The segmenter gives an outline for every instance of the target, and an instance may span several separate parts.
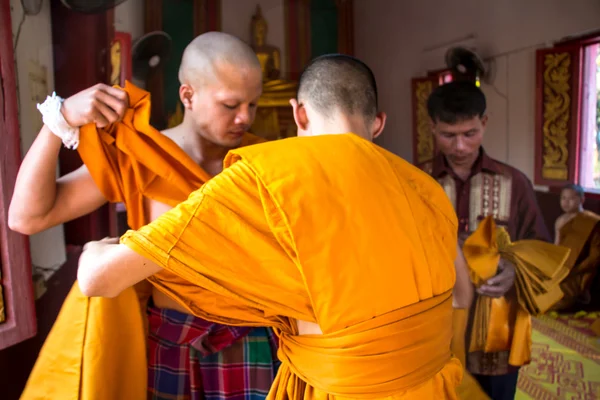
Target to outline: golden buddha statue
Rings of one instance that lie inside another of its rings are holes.
[[[263,73],[263,81],[278,79],[280,75],[281,61],[280,51],[277,47],[266,44],[266,38],[268,31],[267,23],[262,14],[260,5],[257,5],[256,13],[252,18],[251,31],[252,29],[252,47],[258,57]]]
[[[266,43],[268,28],[267,23],[262,14],[261,7],[257,5],[256,14],[252,17],[251,28],[252,38],[251,45],[259,60],[263,73],[263,94],[259,100],[257,114],[251,130],[256,134],[271,140],[289,136],[289,127],[280,128],[280,112],[291,112],[290,99],[296,97],[297,82],[280,79],[281,71],[281,57],[280,50],[276,47]]]
[[[121,85],[122,81],[121,76],[121,41],[114,41],[111,46],[110,51],[111,68],[111,72],[110,85]]]

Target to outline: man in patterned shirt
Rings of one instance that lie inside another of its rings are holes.
[[[432,129],[438,154],[420,167],[435,178],[443,187],[454,206],[459,220],[459,241],[463,242],[477,227],[480,221],[486,216],[493,215],[497,225],[506,228],[512,241],[530,239],[551,240],[536,201],[532,184],[521,171],[489,157],[481,146],[488,118],[486,112],[486,100],[482,91],[470,81],[456,81],[436,88],[428,100],[428,112],[432,122]],[[473,374],[490,397],[495,400],[513,399],[515,395],[519,368],[508,363],[508,351],[494,353],[470,352],[467,357],[467,369]],[[476,290],[476,296],[503,297],[514,296],[515,273],[513,265],[502,258],[498,266],[498,274]],[[467,330],[467,344],[472,329],[470,325]],[[474,313],[472,308],[471,319]]]

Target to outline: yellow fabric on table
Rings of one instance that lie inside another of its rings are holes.
[[[126,233],[121,242],[190,283],[184,284],[153,277],[152,282],[197,316],[220,323],[273,326],[281,339],[278,355],[282,363],[269,397],[273,399],[454,399],[463,372],[459,361],[451,356],[452,318],[452,290],[455,279],[454,260],[456,256],[457,224],[455,213],[441,187],[426,174],[392,154],[352,133],[287,139],[230,151],[223,172],[190,196],[188,200],[141,229]],[[318,323],[324,335],[298,335],[296,320]]]
[[[476,301],[469,351],[496,352],[510,350],[509,363],[514,366],[523,366],[531,360],[531,315],[538,315],[545,312],[563,297],[559,284],[568,273],[565,263],[569,255],[570,249],[537,240],[523,240],[512,243],[508,234],[504,228],[498,228],[492,216],[488,216],[482,221],[477,229],[465,242],[463,252],[469,267],[472,281],[477,287],[495,275],[501,257],[515,265],[515,295],[498,298],[479,296]]]

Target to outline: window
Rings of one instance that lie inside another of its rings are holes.
[[[584,47],[583,52],[582,85],[581,120],[580,129],[579,184],[587,190],[596,192],[600,192],[600,74],[600,44],[596,43]]]
[[[536,184],[554,187],[561,186],[567,183],[579,183],[587,192],[600,194],[600,34],[596,33],[587,37],[560,42],[554,48],[537,50],[536,77],[536,145],[535,180]]]

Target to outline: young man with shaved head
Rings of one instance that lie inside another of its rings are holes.
[[[113,297],[145,278],[169,293],[192,313],[219,322],[227,322],[274,327],[280,339],[279,357],[282,362],[269,399],[319,399],[326,398],[455,399],[463,368],[450,351],[453,312],[452,295],[456,274],[454,262],[457,255],[457,222],[452,206],[441,188],[430,176],[371,142],[385,127],[385,114],[377,111],[377,92],[374,76],[365,64],[349,56],[329,55],[313,60],[300,78],[298,99],[291,101],[299,137],[232,150],[225,158],[225,170],[179,205],[140,230],[127,232],[118,245],[108,240],[89,243],[80,260],[78,275],[83,292],[91,296]],[[165,269],[187,280],[187,285],[176,285],[157,276]],[[212,256],[218,248],[222,257]]]
[[[185,49],[181,63],[179,96],[185,111],[180,125],[160,133],[149,127],[149,95],[130,85],[124,90],[100,84],[65,99],[50,98],[41,108],[45,124],[22,163],[9,213],[9,224],[12,229],[27,234],[32,234],[92,212],[107,202],[124,202],[127,208],[129,226],[138,228],[154,220],[222,170],[224,157],[230,149],[263,141],[247,132],[253,122],[262,87],[261,66],[251,48],[237,38],[223,33],[211,32],[197,37]],[[258,399],[266,396],[277,369],[275,337],[270,329],[220,325],[193,316],[167,293],[144,282],[115,299],[88,299],[74,286],[31,374],[23,399],[51,398],[138,399]],[[54,176],[61,143],[77,148],[85,166],[58,179]],[[165,280],[177,280],[173,274],[159,274]]]

